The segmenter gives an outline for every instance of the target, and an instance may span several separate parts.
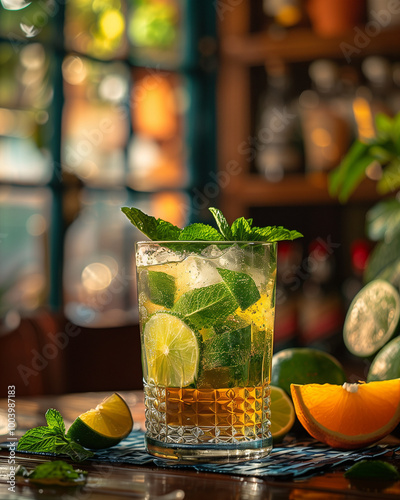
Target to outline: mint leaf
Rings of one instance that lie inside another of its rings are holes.
[[[176,287],[175,282],[175,278],[167,273],[152,271],[148,270],[149,297],[152,303],[160,305],[168,308],[172,308],[174,303],[174,299]]]
[[[232,233],[229,225],[226,219],[220,210],[216,208],[210,206],[209,210],[212,214],[216,222],[220,232],[225,240],[228,241],[232,241],[233,239]]]
[[[217,268],[217,270],[242,310],[245,310],[260,299],[260,293],[252,277],[247,274],[241,272],[233,271],[227,269]]]
[[[53,409],[48,409],[45,415],[45,416],[48,426],[48,427],[53,428],[59,429],[64,435],[66,431],[65,426],[63,419],[61,415],[57,410]]]
[[[182,295],[171,310],[177,313],[190,323],[195,328],[200,329],[204,327],[209,327],[223,320],[238,308],[238,304],[225,283],[218,283],[216,284],[191,290]]]
[[[293,240],[303,236],[301,233],[295,230],[289,230],[281,226],[270,226],[262,228],[256,227],[252,228],[252,237],[253,241],[274,242],[282,241],[287,240]]]
[[[230,227],[221,211],[213,207],[209,209],[214,217],[219,229],[219,231],[212,226],[200,223],[195,223],[181,229],[166,221],[145,214],[140,210],[134,207],[122,207],[121,210],[128,218],[133,225],[149,238],[154,241],[238,241],[251,241],[274,242],[285,240],[292,240],[303,236],[301,233],[280,227],[273,226],[262,228],[252,227],[253,219],[246,219],[243,217],[236,219]]]
[[[232,225],[231,230],[233,236],[235,241],[251,241],[252,230],[251,227],[252,219],[247,220],[243,217],[242,217],[235,220]]]
[[[75,460],[80,461],[93,456],[92,452],[86,449],[65,435],[65,425],[62,416],[57,410],[49,409],[45,416],[49,426],[40,426],[29,430],[19,439],[17,448],[18,450],[42,453],[64,454]]]
[[[62,460],[56,460],[54,461],[46,462],[35,467],[35,468],[28,471],[26,467],[22,466],[18,467],[15,475],[23,478],[35,484],[51,485],[52,484],[59,486],[84,485],[86,481],[87,472],[78,469],[74,469],[73,466]]]
[[[74,441],[67,437],[68,441],[69,442],[62,445],[57,446],[56,454],[63,454],[67,455],[72,459],[76,461],[81,461],[85,460],[94,456],[93,452],[84,448],[78,443]]]
[[[55,453],[56,442],[57,436],[57,432],[53,431],[45,426],[41,426],[29,430],[19,439],[17,449],[27,451],[40,452]]]
[[[199,223],[195,223],[188,226],[182,230],[179,236],[179,240],[184,241],[221,241],[224,239],[221,235],[216,229],[211,226],[205,224]]]
[[[170,223],[161,219],[157,219],[144,213],[140,210],[134,207],[122,207],[121,210],[128,218],[133,225],[153,241],[171,241],[178,240],[181,229]]]
[[[55,460],[57,461],[48,462],[41,464],[37,466],[29,473],[28,477],[31,479],[46,479],[55,478],[70,482],[76,483],[77,480],[84,480],[84,476],[88,473],[80,470],[75,470],[72,466],[64,461],[60,460]]]

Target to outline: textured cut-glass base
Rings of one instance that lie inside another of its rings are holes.
[[[146,443],[148,452],[163,458],[191,462],[234,462],[260,458],[269,454],[272,448],[272,440],[270,430],[270,392],[269,385],[254,387],[242,387],[215,389],[166,388],[144,383],[146,415]]]

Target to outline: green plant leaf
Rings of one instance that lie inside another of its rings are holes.
[[[395,117],[392,132],[392,137],[395,148],[397,155],[400,155],[400,113],[398,113]]]
[[[209,209],[213,216],[216,222],[220,232],[225,240],[228,241],[232,241],[233,239],[231,229],[226,219],[220,210],[216,208],[212,207],[209,208]]]
[[[341,194],[343,189],[349,191],[346,187],[348,177],[354,165],[358,163],[368,151],[371,145],[366,143],[356,140],[351,147],[346,156],[342,160],[340,164],[329,176],[329,190],[331,195],[343,198]]]
[[[388,162],[393,158],[393,154],[392,152],[388,150],[388,148],[382,145],[377,145],[375,146],[371,146],[369,150],[369,152],[380,164],[384,164]]]
[[[400,233],[397,231],[389,241],[384,240],[378,243],[373,250],[368,260],[364,275],[365,284],[380,276],[384,270],[398,260],[400,256]]]
[[[200,223],[191,224],[183,229],[182,230],[179,236],[179,240],[184,241],[222,241],[223,239],[222,235],[218,231],[218,230],[208,225]]]
[[[365,176],[365,172],[368,166],[372,164],[374,160],[375,161],[373,156],[367,154],[360,158],[352,164],[352,168],[348,172],[346,178],[341,187],[339,194],[339,201],[343,202],[347,201],[351,194],[360,183]]]
[[[400,231],[400,201],[394,198],[395,199],[384,200],[373,206],[366,214],[366,233],[369,238],[374,241],[382,240],[385,236],[391,238],[396,232]]]
[[[396,191],[400,188],[400,157],[394,159],[384,168],[381,179],[379,180],[377,185],[377,189],[380,194],[385,194]]]
[[[375,117],[375,124],[378,135],[389,136],[393,135],[392,134],[392,129],[394,124],[394,120],[389,116],[383,113],[378,113]]]

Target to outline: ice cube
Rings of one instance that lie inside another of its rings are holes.
[[[176,265],[176,298],[178,298],[184,293],[191,289],[205,287],[220,282],[221,278],[216,268],[217,267],[213,261],[199,256],[191,255],[180,263]]]
[[[202,250],[201,255],[207,258],[215,258],[219,257],[223,255],[224,251],[216,245],[210,245],[208,246]]]
[[[218,257],[215,261],[218,267],[240,272],[243,271],[243,251],[238,244],[233,244]]]

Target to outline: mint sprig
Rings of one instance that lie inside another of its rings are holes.
[[[223,214],[219,209],[212,207],[209,209],[213,216],[218,227],[218,230],[210,225],[199,223],[192,224],[182,229],[166,221],[145,214],[137,208],[122,207],[121,211],[126,215],[133,225],[151,240],[156,241],[245,241],[276,242],[286,240],[293,240],[303,236],[302,234],[297,231],[287,229],[281,226],[253,227],[253,219],[238,218],[230,226]]]
[[[66,455],[76,461],[81,461],[93,456],[93,452],[87,450],[67,436],[64,421],[60,413],[54,409],[49,409],[45,415],[47,426],[41,426],[33,428],[27,431],[19,440],[17,448],[20,451],[29,451],[43,453],[49,453]]]
[[[84,485],[86,481],[87,472],[78,469],[74,469],[73,466],[61,460],[56,460],[54,461],[48,462],[41,464],[30,470],[23,466],[19,466],[16,472],[16,476],[21,477],[26,480],[36,483],[50,484],[49,479],[55,484],[64,485]]]

